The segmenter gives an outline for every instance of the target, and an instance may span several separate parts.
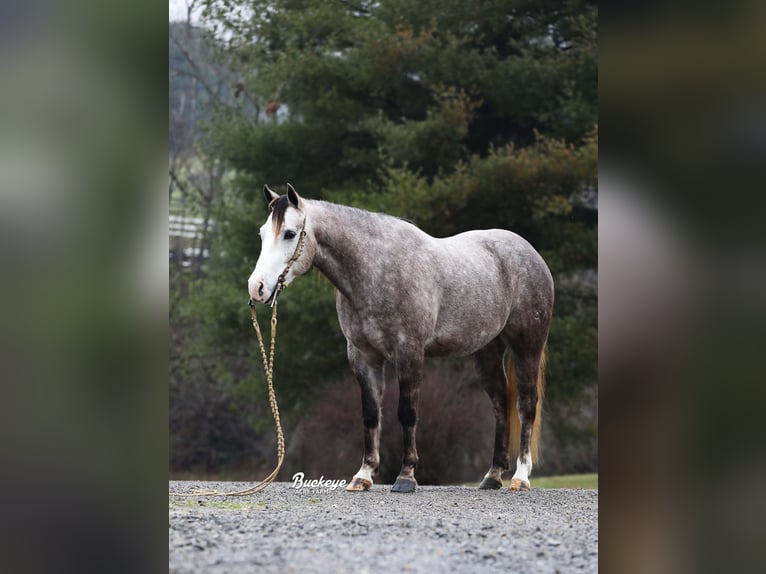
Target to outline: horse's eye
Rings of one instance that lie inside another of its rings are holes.
[[[294,238],[296,235],[296,233],[295,232],[291,230],[286,230],[283,236],[285,240],[289,240]]]

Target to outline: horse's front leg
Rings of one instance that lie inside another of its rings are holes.
[[[391,492],[414,492],[418,486],[415,476],[418,459],[416,444],[417,405],[418,404],[419,388],[423,375],[423,353],[413,357],[397,361],[396,365],[400,388],[398,411],[398,416],[403,432],[403,439],[404,453],[402,467]]]
[[[364,431],[364,454],[361,467],[347,487],[346,491],[365,491],[370,489],[373,483],[372,478],[378,473],[380,461],[379,452],[381,425],[381,414],[382,398],[384,387],[384,361],[377,361],[364,358],[358,350],[349,344],[348,355],[352,369],[360,385],[361,391]]]

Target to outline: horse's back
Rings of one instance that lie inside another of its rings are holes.
[[[481,277],[494,273],[510,288],[532,288],[552,291],[553,283],[549,269],[542,257],[527,240],[512,231],[501,229],[469,231],[438,240],[441,244],[440,249],[445,253],[448,268],[455,269],[467,265]]]

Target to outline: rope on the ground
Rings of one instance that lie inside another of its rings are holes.
[[[267,357],[262,335],[257,319],[254,304],[251,308],[252,323],[256,332],[263,361],[265,375],[267,380],[269,398],[269,402],[275,423],[277,434],[277,447],[278,461],[275,469],[264,479],[259,483],[246,489],[230,492],[214,490],[195,489],[190,493],[169,492],[173,496],[245,496],[259,492],[267,487],[277,476],[284,460],[285,444],[278,407],[273,385],[273,367],[277,322],[277,304],[274,300],[271,321],[271,331],[269,355]]]

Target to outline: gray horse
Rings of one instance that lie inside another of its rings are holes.
[[[518,455],[510,489],[529,490],[529,475],[537,456],[543,385],[544,356],[554,301],[553,279],[544,261],[525,239],[507,230],[470,231],[446,238],[433,238],[408,221],[391,216],[320,201],[304,199],[288,183],[286,196],[279,196],[265,185],[264,194],[271,213],[260,231],[262,250],[247,287],[252,300],[272,304],[282,287],[314,266],[336,286],[336,305],[340,325],[347,342],[348,359],[361,388],[365,446],[362,465],[346,489],[352,491],[368,491],[378,470],[384,366],[392,364],[399,382],[398,418],[403,428],[404,453],[402,466],[392,492],[413,492],[416,488],[415,470],[418,463],[416,436],[418,395],[426,356],[474,355],[483,386],[493,404],[496,426],[492,465],[479,486],[485,490],[502,487],[501,474],[510,468],[511,456]]]

